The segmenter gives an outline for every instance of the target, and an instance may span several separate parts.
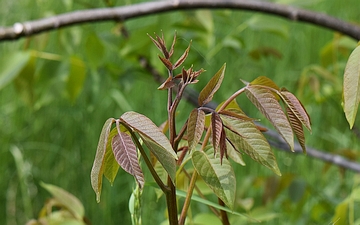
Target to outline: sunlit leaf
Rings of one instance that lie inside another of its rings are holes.
[[[92,187],[96,194],[96,198],[97,202],[100,202],[101,189],[102,185],[102,178],[104,170],[104,165],[105,153],[107,145],[109,133],[110,133],[111,127],[115,120],[114,118],[109,118],[105,123],[102,129],[99,140],[95,157],[93,165],[91,172],[91,181]]]
[[[142,188],[145,182],[144,180],[144,176],[139,164],[138,160],[137,151],[135,144],[134,144],[130,135],[124,132],[119,132],[112,140],[112,146],[114,154],[116,160],[123,169],[130,174],[134,176],[140,187],[141,188]]]
[[[250,83],[252,85],[260,85],[272,88],[278,91],[280,91],[280,89],[272,80],[265,76],[259,76]]]
[[[46,184],[41,182],[41,186],[51,193],[56,200],[61,203],[64,207],[68,209],[71,214],[77,219],[82,221],[85,213],[84,207],[80,201],[73,195],[61,188],[50,184]]]
[[[152,152],[155,156],[168,172],[170,177],[174,180],[175,176],[176,168],[175,169],[176,164],[175,159],[177,159],[177,156],[170,143],[166,136],[162,132],[150,119],[143,115],[135,112],[126,112],[119,118],[122,122],[136,131],[142,138],[147,146]]]
[[[200,141],[202,134],[204,130],[205,120],[205,114],[202,110],[194,109],[190,114],[187,125],[187,136],[188,140],[189,148],[190,151],[195,148],[199,141]]]
[[[83,87],[86,75],[86,68],[84,62],[80,59],[76,57],[71,57],[70,60],[70,67],[69,72],[66,83],[67,85],[67,92],[71,100],[74,101],[78,96]]]
[[[344,75],[343,93],[344,103],[344,110],[346,118],[351,128],[353,127],[358,109],[360,100],[360,43],[358,45],[349,57],[345,70]]]
[[[226,69],[226,62],[220,69],[211,79],[207,84],[202,90],[199,95],[198,99],[198,103],[201,107],[202,106],[206,104],[212,100],[213,96],[220,86],[224,77],[225,67]]]
[[[257,129],[256,125],[251,121],[242,120],[224,115],[221,116],[224,126],[231,129],[225,129],[226,135],[228,139],[233,145],[236,149],[244,152],[248,155],[254,160],[267,167],[277,174],[277,175],[281,175],[280,171],[276,162],[276,160],[268,142],[261,132]]]
[[[6,58],[3,54],[2,57],[0,61],[0,90],[12,81],[15,77],[19,75],[20,71],[24,68],[30,59],[30,52],[15,52],[11,54],[6,56]]]
[[[303,130],[302,123],[295,114],[291,111],[289,107],[286,108],[289,120],[296,137],[297,137],[298,140],[300,145],[301,146],[304,153],[306,153],[306,149],[304,132]]]
[[[245,166],[246,165],[244,161],[243,160],[242,154],[237,150],[233,147],[229,141],[226,141],[227,149],[227,153],[229,157],[230,158],[235,162],[243,166]],[[226,135],[226,130],[225,133]]]
[[[110,133],[108,137],[107,145],[105,154],[104,163],[104,171],[103,173],[104,175],[112,185],[118,172],[119,166],[119,165],[114,156],[114,154],[112,150],[112,145],[111,143],[114,136],[117,135],[118,132],[116,128],[113,128]]]
[[[231,209],[232,209],[234,205],[236,186],[236,181],[234,172],[228,160],[224,158],[222,166],[219,159],[214,157],[213,149],[211,148],[206,151],[206,153],[202,151],[194,151],[192,155],[192,161],[195,168],[198,173],[202,178],[205,182],[222,201]]]
[[[301,123],[310,131],[311,131],[311,121],[309,116],[304,107],[298,99],[291,93],[283,89],[280,93],[282,94],[280,95],[283,100],[289,108]]]
[[[222,122],[220,116],[216,113],[212,113],[211,120],[212,137],[212,141],[214,149],[215,154],[216,153],[220,147],[220,142],[221,134],[223,127]]]
[[[248,85],[246,89],[246,94],[249,99],[274,126],[290,147],[293,152],[294,148],[294,138],[292,130],[288,120],[279,103],[272,92],[267,89],[260,86],[256,86]]]

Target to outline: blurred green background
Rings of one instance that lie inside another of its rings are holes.
[[[97,204],[90,183],[90,173],[101,128],[107,117],[118,117],[126,111],[133,110],[146,115],[159,125],[166,119],[166,92],[157,90],[158,85],[149,73],[140,66],[139,57],[144,57],[158,70],[167,76],[157,57],[158,51],[146,35],[163,32],[169,44],[176,29],[178,35],[175,55],[180,55],[191,40],[193,41],[189,58],[184,65],[207,70],[200,78],[199,85],[193,86],[198,92],[225,61],[227,68],[223,85],[213,99],[219,103],[243,86],[239,79],[250,81],[261,75],[267,76],[297,95],[312,117],[313,134],[306,133],[307,144],[312,147],[336,154],[358,161],[359,153],[359,121],[355,123],[355,129],[350,131],[342,110],[342,77],[347,58],[356,45],[356,41],[329,30],[310,25],[252,12],[224,10],[198,10],[167,13],[130,20],[123,23],[109,22],[93,23],[61,29],[14,41],[0,42],[0,172],[0,224],[13,225],[26,223],[30,218],[37,218],[40,209],[51,195],[38,185],[41,181],[59,186],[78,197],[85,206],[86,217],[94,224],[130,224],[128,201],[135,184],[133,178],[121,170],[112,186],[104,180],[101,203]],[[359,178],[356,174],[305,156],[278,151],[274,149],[283,177],[277,177],[265,168],[246,158],[247,167],[234,166],[238,181],[236,211],[247,212],[254,217],[263,220],[263,224],[331,224],[336,215],[343,216],[336,224],[360,224],[360,215],[351,215],[359,209]],[[123,1],[67,0],[55,1],[33,0],[1,0],[0,5],[0,26],[10,26],[15,23],[82,9],[127,5],[139,2],[132,0]],[[359,25],[360,19],[358,0],[316,0],[312,1],[294,0],[279,0],[275,2],[325,13]],[[164,197],[157,200],[154,187],[145,186],[143,194],[143,224],[160,224],[166,218]],[[266,122],[245,97],[239,97],[238,103],[248,115]],[[183,123],[192,107],[189,103],[182,103],[179,108],[178,120]],[[206,206],[192,203],[192,217],[210,212]],[[243,218],[231,217],[233,224],[249,224]],[[353,204],[340,204],[346,199]],[[148,175],[146,181],[152,181]]]

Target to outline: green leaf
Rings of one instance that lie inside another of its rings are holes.
[[[86,47],[84,48],[86,57],[89,63],[92,68],[95,68],[99,66],[103,63],[105,55],[105,49],[104,45],[97,35],[94,33],[92,33],[88,35],[85,41],[85,45]]]
[[[198,173],[202,178],[205,182],[222,201],[231,209],[232,209],[234,205],[236,186],[236,182],[235,175],[233,169],[231,165],[227,159],[223,159],[222,166],[219,158],[215,158],[214,152],[213,148],[208,148],[206,152],[200,151],[194,151],[192,155],[192,161],[195,168]]]
[[[199,95],[198,99],[198,103],[201,107],[202,106],[208,103],[212,100],[213,96],[220,86],[224,77],[225,67],[226,69],[226,62],[220,69],[211,79],[207,84],[202,90]]]
[[[281,174],[279,169],[274,155],[267,140],[252,121],[242,120],[224,115],[221,115],[221,117],[225,127],[226,136],[233,145],[237,150],[241,150],[251,157],[255,161],[269,168],[275,173],[281,177]]]
[[[24,101],[26,103],[30,106],[34,106],[33,105],[35,101],[34,87],[35,79],[36,61],[36,57],[32,55],[31,55],[27,63],[18,74],[14,81],[17,91],[20,95]]]
[[[177,156],[170,143],[166,136],[162,132],[150,119],[143,115],[135,112],[125,112],[120,118],[121,121],[128,126],[136,131],[140,135],[144,142],[151,151],[164,167],[167,171],[174,182],[176,170],[176,164],[175,159],[177,159]]]
[[[108,139],[107,144],[104,161],[104,171],[103,173],[104,175],[112,185],[118,172],[119,166],[119,165],[114,156],[114,152],[113,154],[111,143],[114,136],[118,134],[117,128],[113,128],[110,133]]]
[[[19,75],[19,74],[22,70],[27,64],[30,59],[30,52],[26,51],[27,52],[21,52],[19,51],[6,56],[5,58],[4,55],[0,61],[0,90],[8,84]]]
[[[247,96],[250,100],[260,111],[274,126],[290,147],[293,152],[294,149],[294,136],[289,122],[279,103],[273,93],[269,90],[261,86],[256,86],[248,85],[245,92]]]
[[[250,18],[247,22],[247,24],[251,29],[256,30],[262,32],[266,32],[274,34],[286,39],[289,37],[289,30],[287,25],[280,19],[272,17],[265,15],[255,15]]]
[[[102,185],[102,178],[104,171],[105,154],[107,146],[108,139],[112,124],[115,122],[115,118],[109,118],[105,123],[102,129],[99,140],[95,157],[93,165],[91,172],[91,181],[92,187],[96,194],[96,198],[97,202],[100,202],[100,198]]]
[[[128,173],[135,177],[135,178],[138,183],[140,188],[142,188],[143,187],[145,182],[143,173],[141,169],[138,161],[137,150],[135,144],[134,144],[130,135],[124,132],[121,132],[119,128],[118,133],[112,140],[112,147],[115,158],[121,167],[123,169]]]
[[[349,57],[345,70],[344,75],[343,93],[344,99],[344,110],[346,118],[350,126],[350,130],[353,127],[356,117],[360,100],[360,41],[358,45]]]
[[[210,206],[215,208],[229,213],[235,215],[245,217],[254,221],[259,221],[245,214],[242,214],[234,211],[230,209],[213,202],[210,201],[202,198],[201,197],[194,194],[191,196],[191,200],[194,201],[198,202],[202,204]],[[176,195],[185,198],[187,194],[186,193],[186,192],[180,190],[176,190]]]
[[[86,75],[86,68],[83,61],[76,57],[74,56],[70,58],[70,68],[66,83],[67,85],[67,92],[71,101],[75,101],[78,96],[80,93],[83,87]]]
[[[246,164],[244,161],[242,156],[240,152],[238,151],[227,141],[226,143],[227,147],[227,153],[229,157],[230,158],[235,162],[243,166],[247,165]],[[226,131],[225,132],[226,134]]]
[[[204,130],[205,120],[205,114],[202,110],[196,109],[194,109],[190,114],[189,119],[187,125],[187,133],[189,150],[190,150],[194,149],[200,140]]]
[[[73,195],[63,189],[56,186],[50,184],[46,184],[42,182],[41,181],[41,186],[52,194],[57,201],[61,203],[64,207],[68,209],[71,214],[77,219],[81,221],[82,220],[83,220],[85,209],[84,211],[84,207],[80,201]]]

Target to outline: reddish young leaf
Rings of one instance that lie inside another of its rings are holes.
[[[190,151],[195,148],[199,141],[200,141],[202,134],[204,130],[205,120],[205,114],[202,110],[196,109],[194,109],[190,114],[188,121],[187,128],[187,132],[188,144]]]
[[[218,113],[212,113],[211,120],[212,137],[212,141],[214,149],[214,153],[216,153],[220,147],[220,143],[223,127],[222,121]]]
[[[208,103],[212,100],[213,96],[220,86],[224,77],[224,73],[226,68],[226,62],[220,69],[211,79],[207,84],[202,90],[199,95],[198,99],[198,103],[201,107],[202,106]]]
[[[147,34],[157,48],[162,52],[162,48],[160,43],[151,36],[148,34]]]
[[[311,132],[311,123],[310,118],[308,114],[303,106],[299,100],[291,93],[285,89],[282,89],[280,93],[282,95],[280,95],[283,100],[289,108],[301,123]]]
[[[291,125],[294,132],[304,153],[306,153],[306,149],[304,132],[303,130],[302,123],[294,113],[289,107],[286,107],[287,114]]]
[[[176,38],[177,36],[176,32],[175,32],[173,41],[171,47],[169,51],[169,58],[173,55],[174,51],[174,47],[176,42]]]
[[[187,48],[181,57],[175,62],[173,66],[173,70],[174,70],[180,66],[182,65],[182,64],[186,59],[188,55],[191,45],[192,41],[191,43],[191,40]]]
[[[144,187],[144,176],[139,164],[138,160],[137,151],[135,144],[134,144],[130,135],[124,132],[120,132],[113,138],[112,143],[112,147],[114,155],[116,160],[123,169],[128,173],[135,177],[136,181],[137,181],[140,188]]]
[[[168,70],[172,70],[173,69],[173,65],[172,64],[169,60],[165,58],[160,56],[159,54],[158,56],[159,58]]]
[[[226,110],[227,109],[217,112],[222,115],[226,115],[232,117],[233,117],[244,120],[253,121],[254,119],[249,117],[246,115],[242,113],[238,113],[237,114],[238,110],[234,110],[230,109]]]
[[[115,118],[109,118],[105,123],[102,129],[99,140],[95,157],[93,165],[91,172],[91,181],[92,187],[96,194],[96,198],[97,202],[100,202],[100,198],[102,185],[102,180],[104,169],[104,163],[105,155],[108,139],[112,124],[115,122]]]
[[[272,124],[273,124],[276,129],[288,144],[293,152],[294,146],[294,137],[292,129],[290,124],[288,120],[279,103],[272,92],[269,90],[260,86],[256,86],[248,85],[246,89],[246,94],[249,99]]]
[[[173,77],[168,77],[158,88],[158,90],[163,90],[168,89],[174,86],[175,86],[175,82],[173,81]]]
[[[225,155],[227,159],[228,158],[227,147],[226,138],[226,134],[224,128],[225,127],[222,127],[220,139],[220,161],[222,165],[223,158]]]
[[[170,143],[166,136],[162,132],[150,119],[143,115],[135,112],[126,112],[119,118],[123,123],[131,128],[140,135],[143,140],[147,145],[157,159],[163,166],[167,171],[173,182],[174,182],[176,170],[176,164],[175,159],[177,159],[177,156]]]
[[[156,38],[159,44],[160,44],[161,50],[166,59],[169,59],[169,54],[166,48],[166,45],[163,33],[162,32],[162,36],[161,38],[157,35],[156,34]]]

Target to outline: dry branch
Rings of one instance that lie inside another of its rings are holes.
[[[300,21],[313,24],[339,32],[349,36],[360,41],[360,27],[327,15],[315,12],[299,9],[294,7],[261,1],[249,0],[169,0],[167,1],[159,1],[149,2],[120,7],[96,9],[76,11],[38,20],[22,22],[16,22],[13,26],[5,27],[0,27],[0,40],[11,40],[18,39],[25,36],[30,36],[39,33],[69,26],[92,22],[109,21],[125,21],[129,19],[159,13],[182,10],[199,9],[221,9],[244,10],[260,12],[274,15],[286,18],[293,21]]]

